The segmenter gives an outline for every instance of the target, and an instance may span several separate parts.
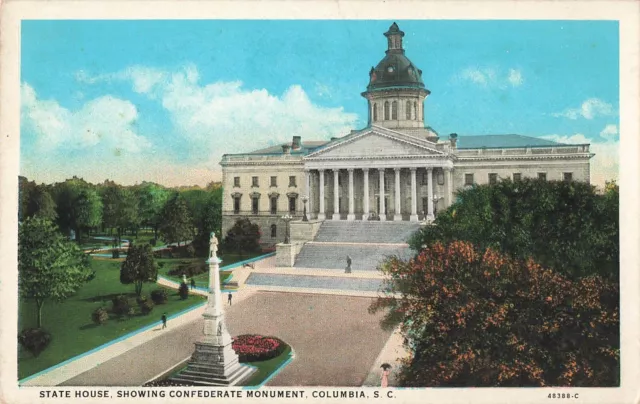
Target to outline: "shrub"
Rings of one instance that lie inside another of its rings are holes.
[[[130,314],[131,307],[127,295],[117,295],[112,300],[113,307],[112,305],[112,311],[117,315],[123,315]]]
[[[150,314],[154,307],[154,305],[153,301],[145,299],[145,300],[140,303],[139,304],[140,310],[143,315],[145,315]]]
[[[180,297],[182,300],[186,300],[188,297],[189,293],[189,289],[187,284],[183,282],[182,281],[179,287],[179,293]]]
[[[157,242],[157,239],[154,238],[149,240],[149,244],[152,246],[156,246]]]
[[[151,292],[151,297],[152,301],[156,304],[163,304],[167,302],[168,298],[168,294],[166,290],[161,288],[155,290]]]
[[[119,258],[120,254],[118,249],[113,249],[112,252],[112,258],[116,259]]]
[[[191,244],[190,244],[185,248],[185,252],[188,257],[195,257],[196,253],[196,251],[193,245]]]
[[[400,381],[403,386],[428,387],[532,387],[555,386],[592,387],[619,386],[619,285],[598,275],[572,280],[537,264],[531,259],[524,261],[510,258],[491,249],[476,250],[471,243],[456,241],[448,244],[436,243],[422,250],[418,256],[407,262],[392,256],[383,262],[380,269],[391,278],[385,288],[386,296],[379,299],[369,310],[390,309],[382,324],[390,325],[399,320],[407,349],[413,353],[401,370]]]
[[[252,362],[269,360],[279,355],[285,350],[287,345],[281,340],[275,337],[265,337],[260,335],[248,334],[233,337],[232,347],[239,357],[240,362]]]
[[[145,295],[140,295],[142,296],[138,296],[136,299],[137,304],[140,305],[147,301],[148,301],[148,297]]]
[[[96,324],[101,325],[106,323],[109,317],[108,313],[106,308],[102,307],[100,307],[93,311],[92,316],[92,321]]]
[[[204,262],[199,261],[197,262],[189,262],[181,263],[175,268],[169,271],[168,270],[168,275],[181,277],[183,273],[190,278],[206,272],[208,271],[208,265]]]
[[[41,352],[50,344],[51,340],[51,334],[42,328],[27,328],[22,330],[18,336],[18,340],[21,345],[35,357],[38,357]]]

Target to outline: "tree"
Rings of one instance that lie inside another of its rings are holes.
[[[19,291],[22,298],[35,301],[37,309],[37,327],[40,328],[42,323],[42,308],[45,302],[51,300],[62,302],[77,291],[87,280],[90,275],[89,268],[89,257],[82,252],[75,243],[67,241],[52,222],[39,216],[26,219],[20,226],[19,231],[18,259],[19,265]]]
[[[103,214],[103,220],[105,228],[115,228],[117,232],[118,245],[120,245],[122,235],[126,229],[132,229],[137,231],[140,223],[138,203],[135,193],[131,190],[115,184],[110,184],[102,188]]]
[[[208,198],[201,213],[201,217],[196,221],[197,233],[193,243],[194,247],[198,252],[206,254],[208,253],[210,234],[212,231],[219,235],[221,234],[222,212],[222,188],[218,188],[208,192]]]
[[[258,225],[250,222],[249,219],[244,218],[236,220],[236,221],[233,227],[229,230],[225,239],[225,247],[242,255],[245,253],[255,252],[260,250],[259,240],[260,238],[260,230]]]
[[[154,231],[154,237],[158,239],[158,228],[162,219],[162,210],[164,206],[171,194],[170,191],[160,185],[153,183],[145,182],[139,186],[136,191],[139,202],[139,212],[140,222],[142,225],[152,227]]]
[[[101,199],[96,190],[92,189],[82,189],[76,195],[72,209],[72,225],[76,233],[76,238],[80,243],[81,232],[98,227],[102,222],[103,205]]]
[[[153,250],[149,244],[143,244],[139,245],[130,245],[125,261],[121,264],[120,275],[120,282],[123,284],[135,284],[135,292],[137,296],[141,295],[143,284],[145,282],[150,282],[155,283],[158,275],[157,266],[153,254]]]
[[[492,249],[478,250],[469,242],[455,241],[446,245],[438,242],[426,247],[413,260],[405,261],[391,256],[379,267],[388,278],[383,289],[385,296],[377,300],[370,308],[371,312],[388,309],[382,324],[387,327],[400,323],[406,347],[411,354],[402,367],[400,377],[402,385],[417,387],[489,387],[527,387],[558,386],[593,387],[615,386],[619,384],[619,288],[616,282],[597,276],[571,280],[549,269],[544,268],[530,259],[525,261],[510,258]]]
[[[19,198],[18,215],[19,221],[23,221],[28,216],[28,207],[30,200],[32,192],[35,190],[36,186],[35,182],[29,180],[23,176],[19,176]]]
[[[27,206],[26,213],[26,217],[31,217],[37,215],[53,222],[57,219],[56,204],[51,196],[44,186],[37,186],[31,191]]]
[[[615,186],[609,193],[598,194],[593,186],[582,182],[546,181],[534,179],[515,181],[505,180],[493,185],[482,185],[458,192],[458,201],[437,216],[436,226],[427,226],[417,233],[410,242],[411,247],[417,251],[438,241],[447,242],[458,240],[468,241],[481,249],[490,247],[517,258],[523,259],[532,258],[538,263],[573,279],[596,274],[618,280],[619,268],[619,197]]]
[[[186,203],[183,197],[179,193],[175,193],[166,203],[162,213],[162,222],[159,228],[160,233],[164,241],[168,243],[178,242],[178,246],[183,241],[190,240],[193,236],[193,222]]]

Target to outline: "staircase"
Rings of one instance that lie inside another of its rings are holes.
[[[345,269],[348,255],[352,261],[352,270],[361,271],[376,271],[379,262],[388,256],[395,255],[402,259],[408,259],[413,256],[413,252],[406,243],[412,234],[420,228],[420,224],[409,222],[350,221],[337,221],[325,220],[318,231],[314,240],[305,244],[296,258],[295,268],[304,268]]]
[[[254,372],[253,368],[246,366],[238,366],[227,378],[223,375],[216,375],[218,368],[202,364],[190,363],[188,367],[177,375],[171,378],[170,381],[181,383],[185,383],[202,386],[233,386],[238,384],[245,380]]]

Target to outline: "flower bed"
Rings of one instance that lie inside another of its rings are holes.
[[[259,335],[250,334],[246,334],[233,338],[232,347],[239,357],[240,362],[253,362],[269,360],[279,355],[285,350],[287,345],[281,340],[275,337],[267,337]]]

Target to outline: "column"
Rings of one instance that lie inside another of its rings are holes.
[[[332,218],[334,220],[340,220],[339,205],[339,184],[338,186],[339,179],[339,169],[333,169],[334,177],[334,212]]]
[[[354,205],[354,188],[353,173],[354,169],[350,168],[348,170],[349,182],[348,186],[349,186],[348,194],[349,198],[349,212],[346,219],[351,221],[355,220]]]
[[[400,178],[401,168],[394,168],[395,174],[395,204],[394,221],[402,221],[401,209],[400,186]]]
[[[418,222],[417,207],[417,194],[416,171],[416,167],[410,168],[411,174],[411,212],[410,221],[414,222]]]
[[[324,186],[324,171],[323,169],[319,169],[319,208],[318,217],[317,215],[318,220],[325,220],[325,208],[324,201],[325,203]]]
[[[311,203],[311,199],[310,176],[310,171],[307,169],[304,170],[305,174],[305,183],[306,189],[305,194],[307,198],[306,211],[307,209],[307,217],[310,218],[312,217]],[[305,206],[303,206],[304,210]]]
[[[369,216],[370,212],[369,201],[369,169],[364,167],[363,172],[364,176],[363,189],[363,216],[362,220],[367,220]]]
[[[380,209],[379,211],[380,221],[386,221],[385,204],[385,200],[384,196],[385,192],[384,181],[384,173],[385,169],[384,168],[380,168],[378,169],[379,173],[379,193]]]
[[[427,176],[428,200],[428,204],[427,221],[434,221],[433,196],[433,168],[429,167],[427,170]]]
[[[445,204],[446,202],[445,208],[453,204],[453,185],[452,172],[452,168],[448,167],[444,168],[445,190],[446,199]]]

